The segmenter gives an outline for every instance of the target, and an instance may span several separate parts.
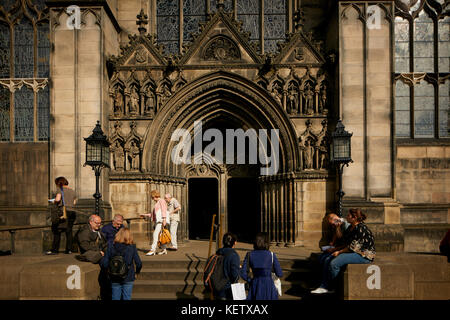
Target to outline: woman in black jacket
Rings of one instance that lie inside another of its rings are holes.
[[[112,296],[112,300],[131,300],[131,298],[134,281],[142,268],[142,263],[133,240],[130,230],[127,228],[123,227],[116,234],[113,245],[109,247],[103,260],[102,261],[102,266],[107,269],[109,266],[111,260],[114,256],[121,255],[124,259],[125,262],[128,267],[128,273],[123,279],[111,278]]]

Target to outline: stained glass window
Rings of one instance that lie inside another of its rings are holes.
[[[434,87],[433,85],[422,80],[419,84],[415,85],[414,90],[414,137],[434,137],[434,112],[435,108],[434,97]]]
[[[164,49],[165,53],[170,54],[177,54],[179,50],[179,28],[180,24],[179,9],[179,0],[157,0],[157,22],[158,42],[164,44]]]
[[[434,72],[434,46],[433,48],[434,40],[434,31],[433,20],[424,12],[426,11],[421,11],[418,18],[415,19],[414,26],[414,72]]]
[[[446,17],[445,19],[440,19],[438,25],[438,56],[439,54],[438,66],[439,72],[450,72],[450,17]]]
[[[49,100],[49,86],[47,86],[38,92],[37,97],[37,115],[38,137],[38,141],[47,141],[49,137],[49,113],[50,115],[49,108],[50,103]]]
[[[450,79],[444,82],[446,83],[439,85],[439,137],[449,137],[450,119]]]
[[[286,1],[282,0],[264,0],[264,52],[276,52],[278,49],[276,43],[285,39],[286,30]]]
[[[21,22],[14,27],[14,73],[16,78],[32,78],[34,75],[34,51],[33,53],[34,45],[34,31],[33,26],[31,21],[24,17]]]
[[[409,47],[410,43],[409,34],[409,22],[405,19],[400,18],[402,17],[396,17],[395,20],[395,68],[396,72],[400,73],[405,72],[410,72],[410,52]]]
[[[38,48],[37,52],[38,56],[38,77],[46,78],[49,77],[49,65],[50,49],[49,30],[49,26],[48,22],[44,23],[38,25],[37,28]]]
[[[243,30],[250,33],[250,40],[256,40],[260,39],[260,25],[259,20],[260,10],[260,0],[252,0],[242,1],[242,0],[237,2],[237,16],[238,20],[243,22],[242,26]]]
[[[20,90],[16,90],[14,96],[14,114],[15,136],[15,141],[34,141],[34,95],[33,90],[25,86],[23,86]]]
[[[10,141],[14,142],[29,141],[46,141],[49,137],[49,89],[48,85],[36,91],[36,83],[41,85],[46,83],[45,78],[49,79],[50,71],[50,66],[49,62],[50,50],[48,11],[46,11],[45,0],[24,1],[20,0],[0,0],[0,6],[3,11],[0,15],[10,17],[0,22],[0,79],[8,79],[0,84],[0,141]],[[6,85],[14,82],[14,94]]]
[[[396,135],[400,137],[410,137],[410,87],[406,84],[399,80],[398,80],[395,87],[396,105],[396,112],[395,116],[396,120]]]
[[[398,80],[396,84],[396,136],[414,138],[434,138],[449,137],[448,131],[449,125],[449,95],[448,80],[443,84],[443,80],[448,78],[450,70],[450,27],[449,6],[444,6],[446,2],[439,0],[416,1],[408,12],[398,8],[398,15],[395,19],[395,66],[396,78],[411,79],[421,79],[419,83],[415,83],[408,92],[403,89]]]
[[[10,139],[10,91],[6,88],[0,86],[0,141],[9,141]]]
[[[190,33],[198,32],[199,24],[201,21],[205,21],[206,15],[206,4],[205,0],[184,0],[183,13],[183,41],[191,41],[192,39]]]
[[[8,26],[1,23],[0,24],[0,78],[9,78],[10,76],[10,31]]]

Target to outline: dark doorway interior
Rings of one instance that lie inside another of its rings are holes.
[[[258,182],[256,178],[230,178],[228,181],[228,231],[229,231],[237,235],[238,241],[253,242],[256,233],[260,231],[261,221],[260,214],[261,210],[260,205],[260,190]]]
[[[214,178],[192,178],[188,180],[188,194],[189,238],[192,239],[209,239],[210,235],[212,216],[214,214],[218,214],[218,180]]]

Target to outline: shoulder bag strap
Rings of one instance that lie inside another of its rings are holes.
[[[62,185],[61,187],[61,193],[62,201],[62,205],[65,206],[64,194],[63,187]]]

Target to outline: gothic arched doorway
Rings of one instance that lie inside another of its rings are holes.
[[[217,72],[202,77],[182,88],[170,99],[149,127],[146,134],[143,158],[144,169],[152,174],[152,180],[160,179],[161,184],[173,178],[186,180],[182,193],[186,224],[182,229],[181,238],[205,237],[210,231],[211,217],[194,217],[195,205],[188,203],[198,197],[188,191],[194,189],[201,193],[204,188],[213,188],[208,179],[214,177],[218,183],[218,213],[224,217],[225,226],[224,231],[236,232],[244,240],[252,240],[256,232],[261,230],[269,232],[272,240],[284,243],[295,243],[296,230],[293,209],[280,205],[292,197],[293,189],[281,189],[291,176],[286,174],[295,171],[299,162],[298,144],[295,131],[287,115],[267,92],[253,83],[234,74],[222,72]],[[271,179],[267,183],[276,184],[270,189],[275,192],[279,187],[277,206],[261,207],[263,192],[268,192],[260,178],[269,172]],[[217,149],[226,150],[228,146],[228,140],[237,142],[234,153],[227,152],[217,153]],[[210,153],[210,159],[205,162],[194,162],[196,155]],[[239,151],[239,137],[244,141],[244,151]],[[192,224],[201,224],[206,220],[201,230],[192,227]],[[237,136],[228,137],[228,130],[234,131]],[[248,193],[250,194],[248,207],[244,204]],[[221,139],[221,143],[211,149],[211,145]],[[207,179],[196,181],[192,178],[200,178]],[[180,145],[188,145],[187,149],[182,146],[180,153]],[[211,208],[210,216],[216,209]],[[276,219],[282,219],[282,223],[278,223]],[[203,131],[198,132],[199,124]],[[278,212],[283,208],[284,213]]]

